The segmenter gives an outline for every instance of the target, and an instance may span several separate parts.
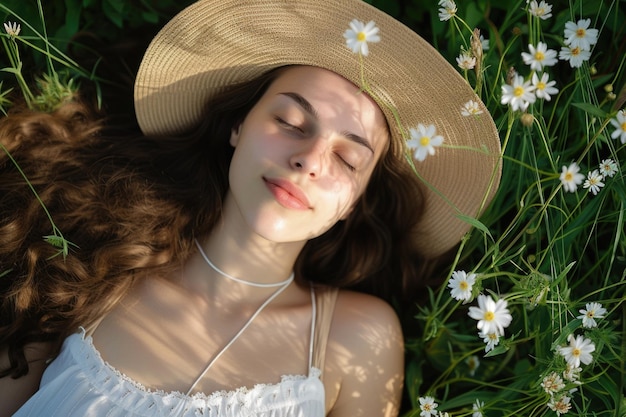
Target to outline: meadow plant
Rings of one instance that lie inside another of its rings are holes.
[[[75,82],[76,77],[86,77],[98,81],[86,72],[75,62],[49,41],[46,31],[46,27],[41,1],[37,2],[41,26],[43,30],[42,34],[27,22],[8,21],[4,22],[4,32],[0,34],[0,40],[4,54],[8,62],[7,66],[0,68],[0,72],[14,76],[13,84],[17,87],[15,92],[10,88],[3,89],[5,79],[0,80],[0,112],[6,115],[8,109],[14,104],[10,94],[17,92],[22,96],[25,104],[29,109],[38,111],[51,112],[64,102],[73,98],[78,90],[78,86]],[[5,146],[0,142],[0,151],[4,152],[11,162],[22,175],[26,183],[30,188],[50,221],[51,233],[42,238],[58,250],[56,255],[67,256],[71,247],[76,246],[64,237],[62,232],[55,223],[53,218],[40,198],[37,192]],[[46,69],[39,75],[27,80],[24,74],[24,64],[20,51],[23,47],[30,53],[35,52],[44,57]],[[34,35],[28,36],[21,35],[23,22]],[[15,13],[6,6],[0,3],[0,11],[11,14]],[[41,41],[41,47],[35,41]]]
[[[413,325],[404,326],[409,334],[406,384],[412,409],[406,416],[435,416],[447,413],[451,416],[626,416],[625,384],[626,334],[626,238],[624,234],[626,147],[626,32],[626,3],[622,1],[587,1],[557,2],[539,1],[470,2],[442,0],[427,7],[432,19],[434,42],[475,89],[496,120],[503,147],[503,179],[495,201],[461,245],[444,284],[429,290],[429,301],[420,307]],[[473,117],[471,103],[460,109],[457,117]]]
[[[475,89],[495,119],[502,141],[503,180],[493,203],[480,219],[467,219],[474,228],[463,240],[444,280],[438,287],[430,288],[426,302],[418,306],[419,314],[404,324],[407,337],[406,399],[405,416],[625,416],[626,305],[626,238],[624,229],[626,209],[626,34],[626,2],[622,0],[530,1],[522,0],[414,2],[405,3],[408,13],[430,16],[432,41]],[[80,68],[25,20],[6,21],[0,38],[9,63],[0,73],[0,110],[5,111],[10,105],[9,85],[18,87],[30,107],[51,112],[55,104],[73,95],[76,77],[95,78]],[[39,92],[32,92],[23,74],[20,47],[29,47],[45,57],[47,74],[37,81]],[[417,159],[432,155],[441,142],[429,125],[409,130],[408,144],[413,140]],[[478,117],[483,110],[472,100],[449,117]],[[63,252],[70,246],[51,220],[53,233],[46,238]],[[125,3],[112,0],[101,2],[120,29],[123,22],[115,17]],[[399,1],[373,1],[375,5],[399,14]],[[429,147],[418,147],[417,138],[429,136]],[[353,42],[355,50],[366,56],[368,50]],[[33,37],[19,32],[26,24]],[[13,14],[6,6],[0,5],[2,13]]]

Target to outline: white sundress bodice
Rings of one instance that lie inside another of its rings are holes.
[[[39,391],[15,413],[14,417],[195,417],[325,417],[325,402],[324,387],[320,377],[321,371],[313,365],[309,356],[309,375],[297,375],[283,376],[279,382],[270,384],[258,384],[252,387],[244,387],[229,391],[220,391],[209,394],[197,393],[190,395],[179,392],[167,392],[149,389],[121,373],[103,360],[89,336],[82,330],[69,336],[64,342],[59,355],[49,365],[43,375]],[[314,300],[311,334],[314,334],[316,317]],[[314,338],[312,336],[310,354],[313,349]]]

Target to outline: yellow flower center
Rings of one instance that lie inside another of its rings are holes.
[[[573,174],[571,172],[567,172],[564,177],[566,182],[567,180],[568,182],[573,180]]]
[[[580,356],[581,352],[582,351],[578,348],[574,348],[572,351],[572,355],[576,357]]]
[[[594,312],[592,311],[590,311],[586,313],[586,316],[589,318],[593,318],[594,316]]]
[[[487,321],[491,321],[493,320],[495,316],[493,312],[489,311],[485,313],[484,318]]]
[[[523,87],[519,86],[517,86],[516,88],[515,86],[513,93],[515,97],[520,97],[524,94],[524,90]]]
[[[576,56],[580,54],[581,51],[579,47],[576,47],[571,49],[571,54],[572,56]]]
[[[620,127],[621,127],[621,130],[626,132],[626,121],[622,123]]]
[[[488,335],[490,340],[497,340],[497,337],[496,333],[491,333]]]
[[[585,29],[579,28],[578,30],[577,28],[576,35],[577,37],[581,38],[585,37],[586,31]]]
[[[465,290],[469,289],[468,288],[468,283],[465,281],[461,281],[459,285],[460,289]]]
[[[543,16],[545,13],[545,8],[541,7],[536,10],[537,17],[538,16]]]
[[[536,89],[540,90],[544,90],[546,86],[546,84],[545,83],[540,81],[538,84],[537,82]]]
[[[420,145],[423,146],[428,146],[430,143],[430,137],[426,136],[422,136],[420,139]]]
[[[541,61],[544,60],[545,56],[543,52],[539,51],[538,50],[535,54],[535,58],[537,61]]]
[[[366,34],[363,32],[359,32],[357,35],[357,40],[361,42],[365,41],[366,39]]]
[[[432,409],[431,404],[427,404],[429,403],[423,405],[423,411],[431,411]]]

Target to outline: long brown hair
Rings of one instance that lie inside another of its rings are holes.
[[[6,156],[0,156],[0,274],[6,274],[0,278],[0,352],[8,350],[11,367],[0,371],[0,375],[17,377],[29,372],[23,349],[27,343],[49,341],[57,350],[64,338],[80,326],[87,326],[109,311],[139,277],[166,275],[179,266],[193,250],[193,238],[210,232],[221,215],[222,201],[228,188],[228,170],[233,151],[228,141],[232,127],[240,123],[281,70],[227,90],[207,105],[205,121],[184,136],[152,138],[137,134],[130,137],[78,99],[68,102],[50,114],[19,108],[0,121],[0,138],[37,192],[59,230],[74,245],[66,257],[57,254],[58,250],[41,238],[52,231],[50,221],[21,174]],[[296,263],[296,272],[300,283],[307,281],[363,290],[389,300],[403,293],[420,275],[421,262],[409,231],[417,223],[421,210],[421,195],[418,181],[403,158],[399,144],[392,144],[389,151],[381,157],[368,186],[349,218],[340,222],[325,234],[307,243]]]

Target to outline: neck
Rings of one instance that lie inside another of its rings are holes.
[[[195,243],[200,255],[204,259],[211,269],[221,275],[225,278],[235,282],[253,287],[262,288],[282,287],[292,282],[294,278],[294,274],[293,271],[286,280],[274,283],[265,283],[252,281],[230,275],[219,268],[212,262],[204,251],[201,245],[196,238]]]
[[[266,240],[248,228],[245,222],[240,217],[232,215],[238,210],[224,210],[224,214],[221,220],[213,229],[210,235],[197,239],[202,251],[197,251],[190,259],[185,268],[185,273],[196,291],[201,290],[209,293],[213,296],[219,296],[234,291],[245,297],[252,297],[257,294],[264,295],[272,289],[256,288],[278,285],[288,279],[292,273],[294,264],[305,242],[295,242],[279,243]],[[260,285],[251,286],[228,279],[223,275],[227,275]],[[206,257],[216,268],[209,266],[202,252]]]

